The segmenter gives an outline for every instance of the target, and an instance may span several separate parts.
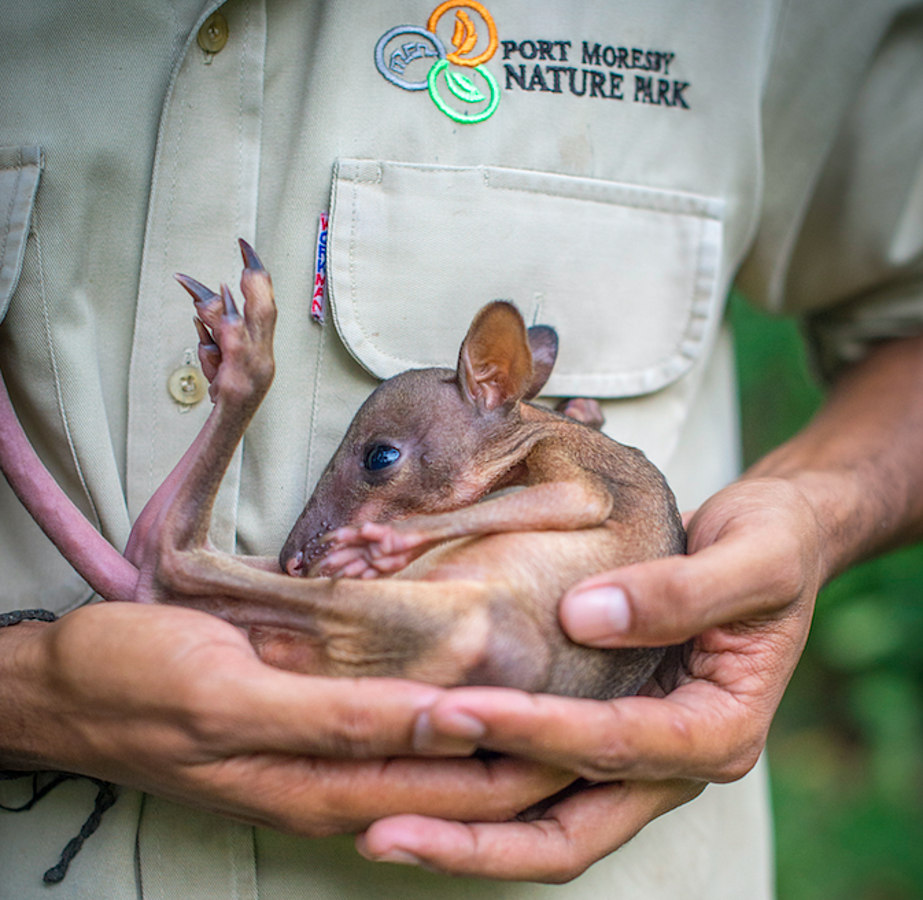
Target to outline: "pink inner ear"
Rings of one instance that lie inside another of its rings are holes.
[[[466,388],[469,399],[482,403],[490,410],[509,402],[522,399],[531,384],[533,375],[532,356],[524,323],[520,314],[512,304],[504,301],[496,301],[482,308],[475,317],[463,343],[459,357],[459,380]]]
[[[82,577],[105,599],[129,601],[134,599],[138,570],[111,546],[90,523],[57,484],[34,451],[14,411],[5,384],[0,375],[0,467],[17,496],[48,537]]]
[[[503,367],[492,362],[484,361],[479,367],[473,378],[476,383],[476,394],[488,410],[497,408],[509,399],[516,392],[511,385],[509,372]]]

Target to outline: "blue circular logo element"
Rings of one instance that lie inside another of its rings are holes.
[[[420,81],[409,81],[403,77],[408,66],[417,59],[428,58],[434,61],[445,60],[447,53],[442,41],[434,34],[419,26],[405,25],[392,28],[381,37],[375,46],[375,62],[380,73],[390,82],[407,91],[421,91],[429,89],[429,80],[425,77]],[[392,48],[386,60],[385,55],[389,45],[394,39],[406,35],[411,38]]]

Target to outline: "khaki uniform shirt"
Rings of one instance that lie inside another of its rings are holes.
[[[601,398],[611,435],[642,448],[665,470],[684,508],[692,507],[733,478],[738,468],[733,366],[721,323],[724,298],[735,275],[757,303],[807,316],[825,367],[859,355],[866,341],[919,330],[923,214],[922,17],[896,2],[627,0],[623,3],[490,0],[480,3],[233,0],[220,8],[229,34],[223,47],[219,27],[201,47],[196,34],[217,5],[200,0],[58,3],[0,3],[0,364],[19,414],[50,471],[111,542],[123,546],[133,519],[201,427],[209,402],[177,403],[176,381],[195,356],[190,304],[170,275],[184,271],[212,286],[237,277],[236,237],[250,239],[273,274],[279,308],[276,381],[234,459],[216,505],[213,539],[221,548],[247,553],[276,552],[353,413],[378,380],[412,366],[452,364],[473,312],[490,298],[512,298],[528,318],[557,328],[562,352],[548,394]],[[761,898],[772,894],[764,772],[760,768],[735,785],[709,787],[699,799],[663,817],[572,884],[556,888],[453,880],[360,860],[348,838],[306,841],[257,830],[126,791],[74,862],[57,898],[443,898],[464,897]],[[45,896],[39,878],[87,815],[93,788],[72,782],[23,815],[0,814],[0,900]],[[0,489],[0,607],[72,609],[91,595],[2,485]],[[327,323],[311,320],[319,213],[330,212]],[[12,803],[20,786],[6,784],[2,796]]]

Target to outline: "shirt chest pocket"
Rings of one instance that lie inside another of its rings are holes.
[[[695,364],[721,314],[718,277],[721,256],[723,200],[597,180],[494,167],[447,167],[342,159],[336,165],[332,196],[329,247],[330,292],[337,329],[353,356],[372,373],[384,379],[410,367],[454,366],[460,341],[478,307],[495,298],[514,300],[529,323],[553,325],[560,337],[560,355],[546,393],[559,396],[632,397],[656,391],[679,379]]]
[[[42,152],[38,147],[1,147],[0,152],[0,323],[4,319],[13,293],[19,281],[36,193],[43,164]]]

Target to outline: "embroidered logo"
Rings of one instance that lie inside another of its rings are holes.
[[[478,0],[446,0],[433,11],[425,28],[411,25],[398,26],[387,31],[378,41],[375,48],[375,62],[380,73],[391,83],[407,91],[427,91],[438,109],[455,122],[466,124],[474,124],[485,121],[496,111],[500,98],[500,90],[496,79],[484,65],[495,54],[499,43],[495,24],[488,10]],[[451,10],[455,11],[454,31],[451,40],[454,49],[450,53],[436,32],[441,19]]]

